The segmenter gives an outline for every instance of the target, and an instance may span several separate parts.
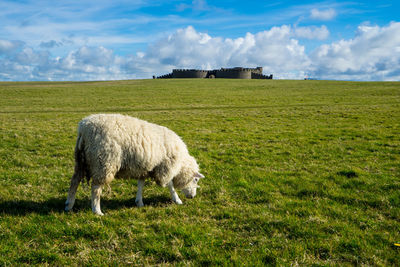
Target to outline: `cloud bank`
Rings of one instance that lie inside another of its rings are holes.
[[[45,40],[35,49],[20,41],[0,40],[0,80],[7,81],[46,80],[105,80],[146,78],[167,73],[174,68],[200,68],[205,69],[241,66],[251,67],[262,66],[266,74],[273,73],[274,77],[288,79],[301,79],[306,76],[322,79],[361,80],[400,80],[400,23],[393,22],[385,27],[361,25],[353,38],[319,46],[313,51],[307,53],[302,40],[326,40],[330,33],[326,26],[301,27],[285,25],[256,33],[248,33],[244,36],[235,39],[216,37],[197,31],[191,26],[181,29],[150,44],[146,50],[133,55],[123,56],[117,55],[114,51],[101,46],[82,46],[61,56],[53,56],[51,51],[62,48],[63,40]]]
[[[314,63],[310,67],[310,71],[314,77],[322,77],[326,79],[361,80],[400,80],[400,23],[391,23],[388,27],[369,26],[363,25],[358,27],[358,31],[355,37],[349,40],[343,40],[326,45],[322,45],[309,56]]]

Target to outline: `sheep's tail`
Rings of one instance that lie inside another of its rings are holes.
[[[86,161],[85,152],[84,148],[85,146],[83,138],[80,132],[79,131],[78,136],[75,148],[75,171],[74,176],[78,183],[81,182],[86,176],[86,178],[88,185],[90,180],[90,176],[88,173]]]

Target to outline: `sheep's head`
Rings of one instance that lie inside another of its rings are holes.
[[[196,171],[195,175],[190,183],[187,184],[186,187],[183,188],[182,191],[188,199],[189,198],[194,198],[196,195],[197,188],[199,187],[198,184],[199,180],[204,177],[201,173],[197,172]]]
[[[199,171],[199,167],[194,157],[189,156],[182,160],[182,165],[179,173],[174,177],[173,182],[174,188],[181,189],[187,198],[192,198],[196,195],[196,191],[199,186],[198,185],[199,180],[204,177]]]

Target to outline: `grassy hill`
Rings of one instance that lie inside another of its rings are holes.
[[[248,80],[175,80],[171,79],[104,82],[62,82],[0,83],[0,265],[44,264],[61,265],[122,265],[126,264],[165,265],[303,265],[307,266],[380,265],[400,266],[400,248],[393,245],[400,242],[400,84],[395,82],[367,82]],[[73,151],[75,143],[77,123],[86,115],[105,112],[127,114],[169,127],[181,136],[197,159],[206,178],[202,180],[197,198],[187,199],[180,193],[185,205],[179,206],[171,203],[168,190],[147,180],[144,192],[144,208],[135,208],[136,180],[114,180],[111,191],[102,195],[103,218],[93,215],[90,208],[90,189],[86,186],[79,186],[74,211],[67,214],[63,210],[70,179],[73,172]]]

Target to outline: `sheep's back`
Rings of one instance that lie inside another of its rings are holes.
[[[118,165],[118,169],[122,175],[140,176],[144,175],[165,160],[172,158],[180,158],[182,154],[188,153],[186,146],[180,138],[172,131],[165,127],[154,124],[132,117],[115,114],[97,114],[84,118],[79,125],[79,130],[84,139],[85,145],[89,147],[86,152],[93,155],[88,155],[95,158],[102,154],[107,154],[105,161],[109,164]]]

